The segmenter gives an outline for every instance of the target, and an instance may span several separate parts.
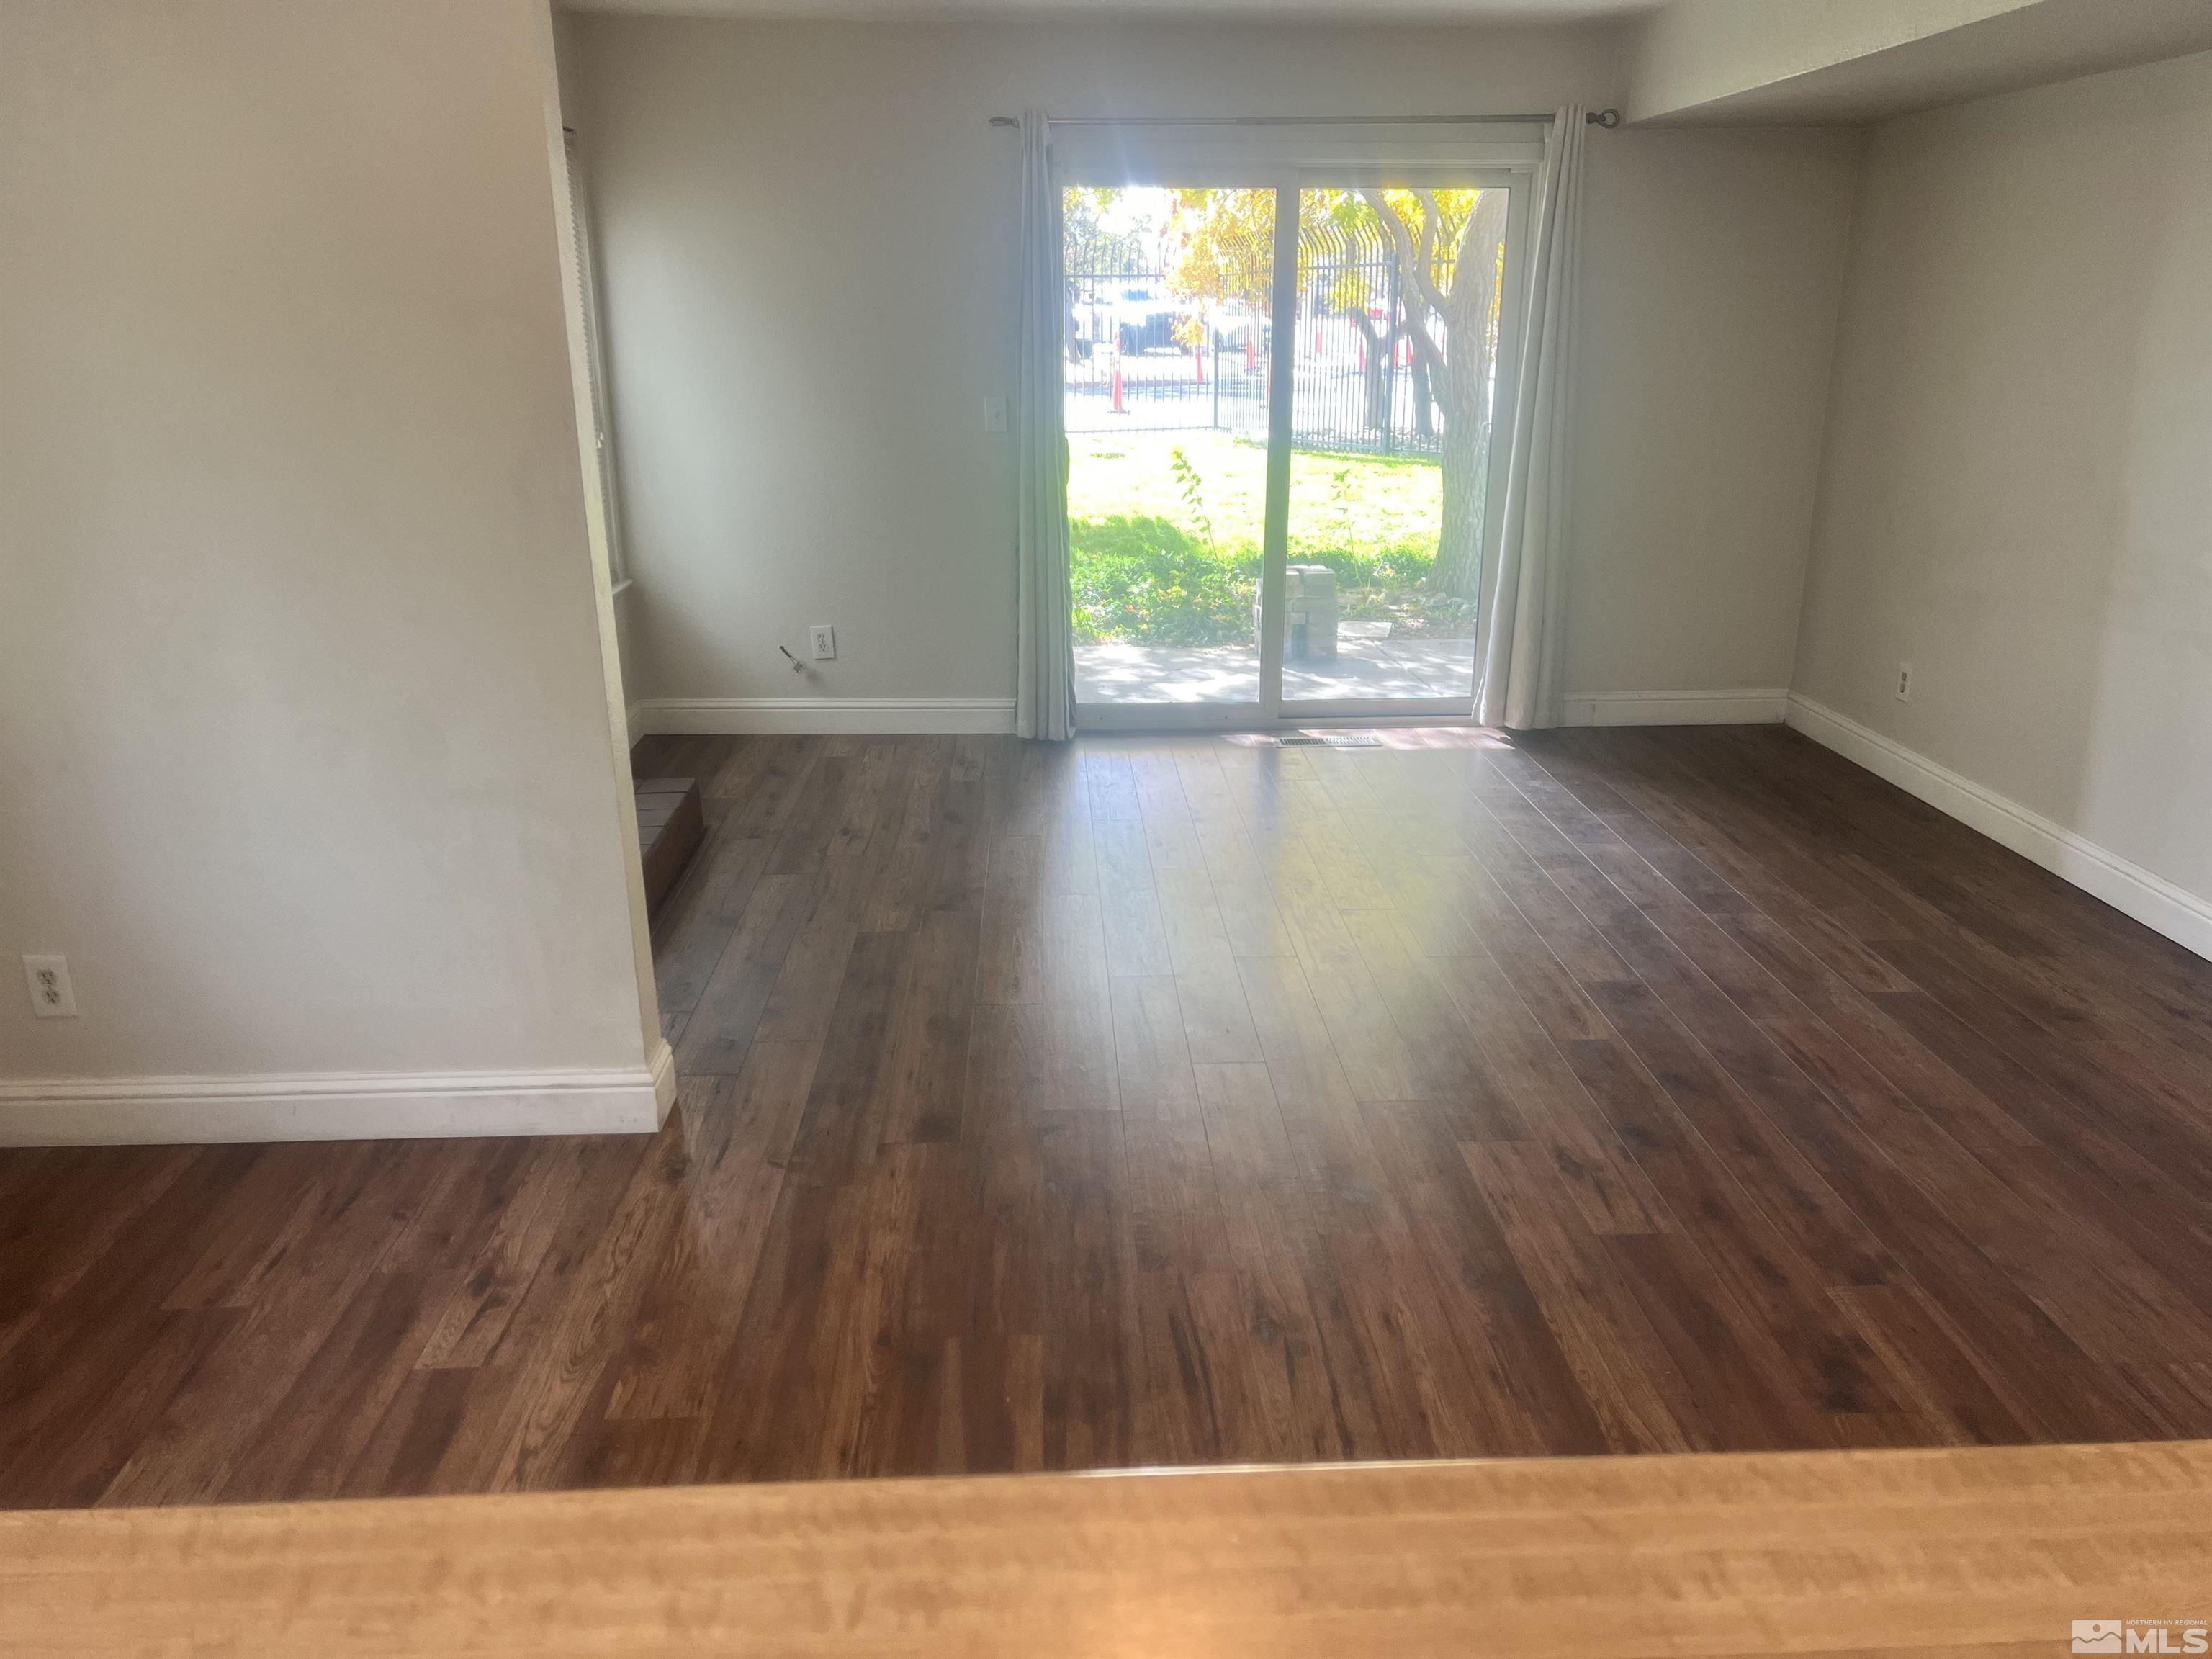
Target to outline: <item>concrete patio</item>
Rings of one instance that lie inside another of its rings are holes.
[[[1471,638],[1398,640],[1364,636],[1358,623],[1346,623],[1340,635],[1338,656],[1334,662],[1285,661],[1282,691],[1285,702],[1468,699],[1471,696],[1474,642]],[[1105,643],[1074,647],[1079,705],[1257,703],[1259,697],[1259,655],[1255,644],[1188,647]]]

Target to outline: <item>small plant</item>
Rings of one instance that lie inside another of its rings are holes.
[[[1205,507],[1202,479],[1182,447],[1177,444],[1170,450],[1170,467],[1193,520],[1200,531],[1209,552],[1215,548],[1216,538],[1212,525]]]

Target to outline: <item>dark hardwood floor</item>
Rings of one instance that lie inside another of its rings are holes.
[[[0,1504],[82,1504],[1164,1463],[2212,1436],[2212,967],[1781,729],[1553,733],[1400,732],[1379,750],[1281,750],[1216,737],[1030,745],[997,738],[648,739],[639,773],[703,779],[711,832],[660,928],[661,999],[682,1073],[679,1110],[659,1137],[0,1152]]]

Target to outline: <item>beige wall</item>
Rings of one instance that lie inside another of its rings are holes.
[[[824,696],[890,698],[1011,696],[1014,627],[1012,441],[981,431],[980,399],[1012,389],[1016,140],[985,123],[991,113],[1373,113],[1541,110],[1573,97],[1600,106],[1618,98],[1617,34],[1588,28],[1488,30],[786,23],[579,17],[582,133],[599,228],[634,598],[632,691],[656,698],[781,697],[803,693],[775,647],[802,647],[808,623],[836,623],[841,658],[811,678]],[[1850,133],[1593,133],[1570,691],[1610,692],[1783,686],[1791,662],[1857,139]]]
[[[29,951],[67,953],[82,1013],[76,1021],[33,1021],[21,990],[0,992],[0,1079],[643,1070],[646,1053],[573,410],[544,125],[545,15],[530,5],[84,5],[8,0],[0,98],[0,961]]]
[[[1633,25],[1627,117],[1634,121],[1695,111],[1701,106],[1899,47],[2033,3],[2035,0],[1668,0]]]
[[[1724,130],[1592,131],[1579,341],[1567,684],[1572,694],[1788,686],[1820,460],[1858,137],[1833,130]]]
[[[576,13],[561,9],[550,12],[554,52],[556,95],[563,126],[574,127],[580,99],[579,52],[575,40]],[[610,595],[617,695],[625,710],[638,695],[631,683],[629,635],[636,601],[633,586],[626,580],[614,586]],[[588,457],[585,478],[587,520],[594,514],[606,514],[607,504],[601,499],[598,471]],[[588,207],[591,191],[587,179],[576,185],[575,193]],[[572,354],[572,362],[581,362],[587,347],[579,346]],[[588,397],[587,378],[578,387],[580,396]],[[564,273],[581,282],[574,268],[564,267]],[[564,149],[562,166],[566,167],[572,151]],[[580,307],[585,302],[580,290],[575,301]],[[609,556],[602,548],[595,550],[601,556]],[[586,418],[580,407],[579,422]],[[599,258],[595,246],[591,258]]]
[[[1902,120],[1875,133],[1853,241],[1830,440],[1802,633],[1798,685],[1802,693],[2201,897],[2212,896],[2212,55],[2201,55]],[[1902,660],[1916,670],[1911,702],[1897,702],[1892,682]]]

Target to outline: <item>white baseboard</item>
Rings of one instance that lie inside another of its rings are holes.
[[[653,1085],[655,1110],[654,1126],[656,1129],[664,1124],[676,1097],[678,1076],[672,1047],[665,1039],[660,1039],[649,1065],[649,1073]]]
[[[0,1146],[77,1146],[653,1133],[664,1122],[675,1092],[672,1055],[664,1042],[650,1066],[507,1073],[267,1074],[225,1077],[131,1077],[110,1079],[0,1079]]]
[[[1700,690],[1570,694],[1564,701],[1563,724],[1571,726],[1772,724],[1784,720],[1790,695],[1783,687]]]
[[[1803,734],[2081,889],[2195,953],[2212,959],[2212,901],[2193,894],[2027,807],[1809,698],[1794,693],[1789,697],[1788,724]]]
[[[749,697],[645,699],[631,709],[631,728],[636,733],[690,734],[811,733],[831,734],[1007,733],[1014,730],[1014,705],[1012,698],[917,698]]]
[[[644,722],[644,705],[639,702],[632,702],[628,706],[626,713],[629,749],[634,750],[640,740],[647,732],[647,729]]]

